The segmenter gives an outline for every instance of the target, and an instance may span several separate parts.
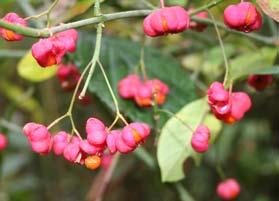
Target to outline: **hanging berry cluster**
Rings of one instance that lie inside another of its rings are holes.
[[[232,92],[225,90],[223,84],[218,82],[213,82],[207,92],[208,94],[208,102],[210,106],[211,110],[216,117],[217,118],[227,123],[231,124],[242,119],[243,118],[245,113],[250,109],[252,104],[251,101],[250,97],[244,92]]]
[[[76,49],[76,42],[78,38],[78,34],[77,31],[73,29],[70,29],[65,31],[58,33],[51,37],[46,39],[40,39],[37,43],[33,44],[32,49],[32,54],[33,56],[42,67],[46,67],[61,63],[62,59],[63,56],[68,52],[74,52]]]
[[[151,107],[153,102],[158,105],[160,105],[164,104],[166,100],[166,96],[168,95],[169,91],[169,89],[167,85],[161,81],[157,79],[147,80],[143,82],[141,80],[139,76],[134,74],[131,74],[119,81],[118,86],[118,92],[120,96],[121,97],[125,99],[133,99],[139,107]]]
[[[86,123],[85,129],[86,131],[86,139],[84,139],[80,136],[74,136],[64,131],[61,131],[52,136],[48,128],[44,125],[31,122],[26,124],[23,129],[23,134],[27,137],[33,151],[42,155],[46,155],[53,151],[55,155],[59,156],[62,155],[67,161],[85,166],[90,169],[96,169],[101,165],[102,157],[107,148],[110,154],[114,154],[118,152],[125,154],[135,150],[140,144],[144,142],[150,134],[150,127],[146,124],[137,122],[128,124],[121,130],[110,130],[105,126],[103,122],[95,118],[89,118]]]

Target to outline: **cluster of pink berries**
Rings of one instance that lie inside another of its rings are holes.
[[[78,34],[77,31],[73,29],[70,29],[56,34],[51,37],[44,39],[40,39],[37,43],[33,44],[32,49],[32,54],[33,56],[42,67],[46,67],[51,66],[55,64],[60,64],[62,60],[62,57],[68,52],[74,52],[76,49],[76,42],[78,38]]]
[[[4,134],[0,133],[0,151],[4,150],[7,146],[8,145],[8,141],[6,136]]]
[[[203,23],[199,23],[192,21],[190,21],[190,17],[188,13],[183,7],[178,6],[174,6],[172,7],[167,7],[161,8],[153,12],[144,19],[143,25],[143,29],[146,35],[153,37],[182,32],[188,29],[191,29],[200,32],[204,31],[205,28],[206,30],[207,25]],[[196,16],[203,19],[209,18],[206,12],[201,12],[196,15]],[[189,12],[194,11],[192,7],[189,11]]]
[[[236,198],[239,194],[241,190],[239,183],[234,179],[232,178],[228,179],[224,180],[226,181],[220,182],[217,186],[217,187],[216,191],[219,197],[224,200],[232,200]]]
[[[87,136],[86,139],[82,139],[76,136],[73,136],[64,131],[60,131],[52,137],[52,136],[48,129],[44,125],[35,123],[28,123],[24,126],[23,131],[24,135],[28,138],[30,144],[33,151],[40,154],[45,155],[53,151],[55,155],[63,155],[65,159],[73,163],[83,164],[90,169],[95,169],[99,167],[101,163],[101,159],[107,147],[111,155],[118,151],[121,153],[128,153],[136,149],[139,144],[144,142],[150,133],[150,129],[148,125],[144,123],[135,122],[125,126],[122,130],[116,130],[108,131],[103,122],[95,118],[89,118],[86,123],[86,132]]]
[[[125,99],[134,99],[134,100],[138,106],[143,107],[147,107],[152,106],[153,101],[154,102],[158,105],[160,105],[164,104],[166,100],[166,96],[168,95],[169,91],[169,89],[167,85],[161,81],[157,79],[148,80],[143,82],[141,80],[139,76],[134,74],[131,74],[119,81],[118,86],[118,92],[120,96],[121,97]]]
[[[151,37],[155,37],[164,35],[169,34],[182,32],[190,28],[196,31],[202,32],[207,26],[206,24],[202,23],[198,23],[190,20],[190,17],[187,11],[182,7],[176,6],[171,7],[164,7],[157,10],[153,12],[144,19],[143,25],[143,29],[145,34]],[[260,13],[256,9],[255,5],[249,2],[242,2],[235,5],[231,5],[226,8],[224,12],[224,22],[228,27],[236,30],[245,32],[249,32],[260,29],[262,26],[262,17]],[[208,18],[207,12],[199,12],[196,16],[202,19]],[[193,8],[189,8],[189,12],[193,11]]]
[[[238,31],[249,32],[260,29],[262,26],[262,18],[261,14],[257,11],[256,6],[249,2],[242,2],[237,4],[228,6],[225,10],[224,13],[224,21],[227,26]]]
[[[218,82],[213,82],[207,92],[208,96],[208,102],[211,108],[211,110],[217,118],[223,121],[223,122],[231,124],[242,119],[243,118],[245,113],[250,109],[252,104],[250,98],[246,93],[242,92],[230,92],[224,89],[224,87],[222,83]]]
[[[78,37],[77,31],[73,29],[71,29],[55,34],[48,38],[44,39],[40,39],[37,43],[33,44],[32,49],[32,55],[37,61],[40,66],[45,67],[52,66],[52,65],[61,63],[63,56],[68,52],[74,52],[76,49],[76,44]],[[23,26],[27,26],[27,21],[19,16],[15,13],[9,13],[3,17],[2,20],[8,23]],[[13,31],[6,29],[0,27],[0,34],[5,40],[10,41],[18,41],[24,38],[22,35],[18,34]]]

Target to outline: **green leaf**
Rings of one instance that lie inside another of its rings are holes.
[[[185,160],[189,157],[194,158],[197,164],[199,161],[199,155],[192,149],[191,144],[191,140],[192,132],[185,125],[186,122],[192,129],[196,129],[197,126],[202,123],[203,120],[209,109],[206,98],[202,98],[190,103],[185,106],[173,117],[168,120],[164,126],[158,142],[157,156],[161,172],[162,182],[175,182],[184,178],[183,164]],[[208,115],[207,120],[203,123],[206,125],[215,133],[219,132],[221,128],[221,123],[210,115]]]
[[[245,53],[237,57],[230,62],[231,68],[231,75],[230,75],[232,79],[237,79],[250,74],[255,74],[260,71],[263,70],[267,70],[267,69],[272,67],[273,64],[277,54],[277,52],[276,48],[261,48],[256,51],[252,52]]]
[[[108,37],[104,37],[102,41],[101,60],[104,66],[115,93],[119,101],[120,110],[127,116],[134,121],[143,121],[151,125],[153,124],[153,119],[152,108],[148,108],[146,109],[137,107],[132,100],[125,100],[118,97],[117,86],[119,80],[131,73],[134,73],[139,62],[141,45],[142,44],[117,38]],[[163,108],[175,112],[196,97],[194,88],[194,84],[184,70],[180,66],[176,60],[171,56],[162,54],[161,51],[151,48],[145,48],[145,61],[147,73],[150,79],[157,78],[163,81],[169,86],[170,90],[167,101],[163,106]],[[115,110],[111,97],[100,70],[97,66],[95,72],[95,73],[89,86],[89,90],[97,95],[110,109]],[[80,39],[77,52],[75,56],[77,63],[84,67],[89,61],[93,53],[92,47],[94,47],[94,36],[80,33]],[[161,118],[161,124],[167,119],[165,116]]]
[[[46,80],[54,76],[57,70],[57,68],[55,65],[50,67],[44,68],[41,67],[33,57],[30,51],[19,61],[17,68],[18,72],[18,73],[21,77],[29,81],[34,82],[41,82]]]
[[[190,70],[199,71],[208,78],[210,82],[217,79],[223,72],[223,66],[224,60],[222,52],[220,46],[217,46],[210,48],[205,51],[191,54],[189,54],[183,58],[182,63],[183,67]],[[226,44],[225,46],[226,56],[229,58],[235,53],[236,49],[234,45],[230,44]]]
[[[264,75],[269,74],[279,74],[279,66],[273,66],[271,67],[270,67],[263,69],[260,70],[255,72],[255,74],[260,74]]]

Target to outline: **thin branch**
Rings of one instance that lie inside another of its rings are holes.
[[[190,15],[193,16],[200,12],[211,8],[214,7],[220,3],[224,1],[225,0],[215,0],[217,1],[213,1],[209,3],[204,5],[205,6],[202,6],[196,9],[192,12],[191,11]]]
[[[230,68],[226,53],[222,38],[216,23],[216,21],[214,17],[211,13],[211,12],[208,11],[209,14],[214,24],[214,26],[217,36],[222,52],[223,57],[225,65],[225,75],[223,85],[226,86],[230,73]]]
[[[126,18],[137,17],[141,17],[149,14],[154,10],[135,10],[131,11],[127,11],[108,14],[104,14],[100,16],[81,20],[74,22],[63,24],[56,26],[49,29],[43,28],[45,29],[38,29],[16,25],[10,24],[0,19],[0,27],[6,28],[10,30],[14,31],[20,34],[31,37],[50,37],[51,33],[55,33],[67,30],[73,28],[77,28],[89,25],[96,24],[103,22],[109,21]],[[256,34],[249,34],[227,28],[224,24],[220,22],[215,22],[219,29],[220,28],[230,33],[232,33],[250,38],[267,45],[278,46],[279,44],[279,39],[270,37],[263,36]],[[214,25],[213,24],[212,20],[208,19],[203,19],[196,17],[191,17],[191,20],[198,22],[203,23],[210,25]],[[199,12],[208,8],[209,7],[201,7],[189,14],[192,16],[197,12]],[[206,6],[214,6],[210,4]]]
[[[235,31],[237,30],[230,29],[223,24],[224,23],[218,22],[216,20],[216,23],[217,27],[222,29],[230,33],[237,34],[235,35],[240,35],[245,37],[250,38],[257,41],[265,44],[268,45],[276,46],[276,42],[277,44],[279,42],[278,39],[270,37],[262,36],[258,34],[250,33],[246,33],[239,31]],[[197,22],[206,24],[210,25],[214,25],[213,21],[209,19],[200,18],[196,17],[191,17],[192,20]],[[278,44],[277,45],[278,47]]]
[[[9,49],[11,50],[5,49],[0,49],[0,58],[4,57],[7,58],[11,57],[12,58],[20,58],[24,56],[27,52],[27,50],[19,50]]]
[[[99,23],[97,27],[97,31],[96,40],[95,48],[91,62],[91,66],[89,70],[89,73],[86,79],[85,83],[81,92],[79,96],[79,99],[82,99],[85,95],[90,82],[95,70],[96,64],[99,58],[101,48],[102,32],[103,28],[102,30],[103,24],[101,23]]]

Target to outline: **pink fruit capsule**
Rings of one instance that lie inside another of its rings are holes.
[[[199,125],[198,127],[193,134],[191,141],[192,148],[197,152],[199,153],[203,153],[207,151],[209,146],[210,135],[210,131],[207,126],[203,125]]]
[[[86,140],[82,140],[79,145],[80,145],[80,149],[87,154],[91,155],[95,155],[99,150],[100,149],[91,144]]]
[[[234,92],[233,94],[232,92],[231,103],[232,101],[231,114],[230,112],[231,117],[235,119],[237,121],[241,120],[244,116],[247,111],[249,111],[252,105],[252,103],[250,98],[247,93],[241,92]]]
[[[32,131],[34,130],[40,126],[40,124],[37,124],[33,122],[32,122],[25,124],[25,126],[23,128],[23,133],[27,138],[30,134],[30,133],[34,132]]]
[[[116,131],[112,133],[114,136],[116,144],[116,147],[119,152],[125,154],[130,152],[134,150],[135,148],[136,147],[131,147],[126,144],[122,139],[122,135],[121,137],[122,134],[120,130],[114,130]]]
[[[63,154],[65,148],[68,144],[68,140],[70,135],[67,133],[63,131],[62,131],[58,133],[53,137],[53,150],[56,155],[60,155]]]
[[[61,64],[58,68],[57,72],[56,74],[59,81],[63,90],[68,91],[69,91],[73,90],[76,86],[80,78],[80,73],[78,69],[74,64],[70,64],[66,65],[65,64]]]
[[[79,144],[75,143],[69,143],[65,148],[63,154],[65,159],[71,162],[76,162],[80,153],[80,149]]]
[[[1,19],[4,21],[11,24],[23,26],[27,26],[27,21],[24,19],[20,17],[15,13],[8,13]],[[4,38],[5,40],[10,41],[19,41],[23,39],[24,38],[23,35],[18,34],[13,31],[3,28],[0,27],[0,36]]]
[[[52,142],[51,137],[48,138],[43,140],[37,141],[30,141],[32,150],[37,153],[45,155],[46,154],[50,153],[50,152],[52,148]]]
[[[51,66],[56,64],[60,63],[62,58],[61,55],[64,55],[65,51],[61,45],[61,49],[59,48],[60,46],[55,47],[51,39],[47,38],[48,39],[41,39],[36,43],[32,45],[32,54],[40,66],[45,67]]]
[[[119,81],[118,86],[118,92],[120,96],[121,97],[125,99],[129,99],[134,97],[138,87],[141,82],[140,78],[139,76],[135,74],[131,74]]]
[[[233,29],[234,29],[245,32],[249,32],[260,29],[262,26],[262,17],[260,13],[256,9],[255,5],[249,2],[241,2],[241,3],[230,5],[225,9],[224,14],[224,21],[227,26]]]
[[[150,130],[147,124],[144,124],[136,122],[134,123],[132,123],[124,127],[124,128],[121,135],[123,140],[127,145],[131,147],[135,147],[140,143],[144,141],[149,135],[150,134]]]
[[[8,145],[8,141],[6,136],[4,134],[0,133],[0,151],[4,150],[7,146]]]
[[[48,130],[45,126],[41,125],[36,128],[29,134],[28,139],[31,141],[39,141],[47,139],[51,136]]]
[[[70,52],[74,52],[76,49],[76,43],[78,39],[78,32],[74,29],[70,29],[62,32],[60,32],[55,35],[56,39],[60,40],[64,45],[66,50]]]
[[[144,31],[146,35],[153,37],[159,36],[171,33],[178,33],[183,31],[189,28],[190,22],[190,18],[187,11],[183,8],[178,6],[174,6],[172,7],[166,7],[156,10],[149,15],[144,19],[143,26]]]
[[[232,200],[236,198],[239,194],[241,190],[239,183],[234,179],[232,178],[219,183],[216,190],[218,195],[221,199],[228,200]]]
[[[251,75],[249,76],[247,81],[248,85],[252,87],[258,91],[264,90],[266,88],[272,84],[273,80],[273,76],[271,75]]]
[[[105,130],[105,126],[103,122],[96,118],[89,118],[86,123],[86,133],[88,134],[93,133],[98,130],[98,131],[102,131]]]
[[[120,131],[112,130],[108,135],[106,141],[106,145],[109,150],[111,154],[113,154],[117,151],[116,144],[116,140],[115,135],[117,135],[113,133],[118,132]]]
[[[106,141],[107,136],[107,132],[104,130],[105,131],[100,131],[98,130],[92,133],[87,134],[87,139],[90,144],[98,146],[104,145]]]

